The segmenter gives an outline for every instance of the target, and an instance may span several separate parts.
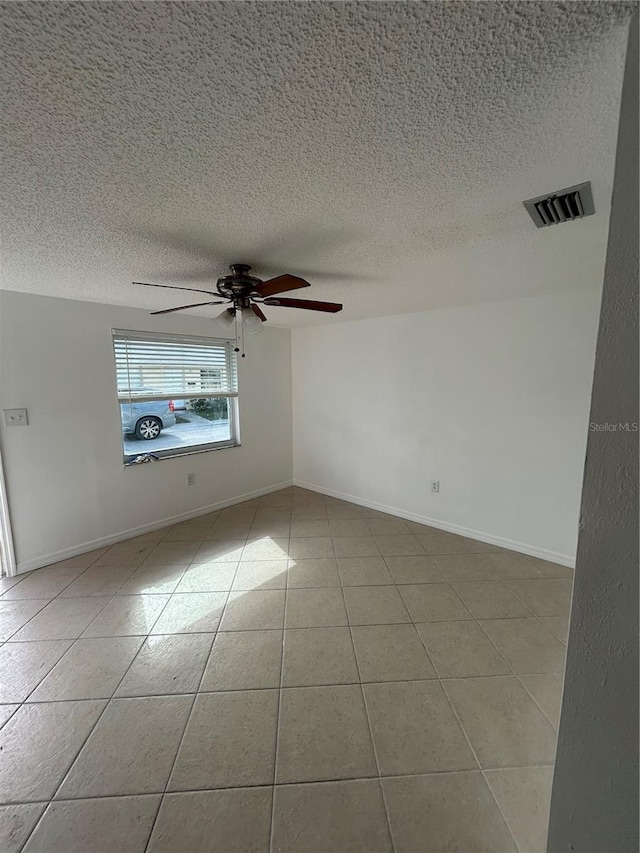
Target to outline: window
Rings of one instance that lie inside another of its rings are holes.
[[[238,445],[237,377],[235,355],[229,342],[214,339],[114,330],[113,335],[116,369],[118,403],[120,409],[125,463],[132,463],[140,456],[151,454],[159,458]]]

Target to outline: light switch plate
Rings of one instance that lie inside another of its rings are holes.
[[[28,425],[28,414],[26,408],[20,409],[7,409],[3,410],[4,420],[5,426],[24,426]]]

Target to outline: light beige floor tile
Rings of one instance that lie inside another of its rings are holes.
[[[485,775],[521,853],[544,853],[546,847],[553,771],[552,767],[532,767],[489,771]]]
[[[31,696],[30,701],[34,702],[110,698],[141,647],[143,641],[143,637],[113,637],[115,638],[79,639],[50,672]]]
[[[370,536],[372,534],[365,519],[330,519],[329,523],[330,535],[334,537],[340,537],[344,536],[353,537]]]
[[[288,551],[290,558],[295,560],[312,559],[319,559],[334,558],[333,540],[329,537],[307,537],[301,538],[291,539],[288,547]]]
[[[151,552],[155,546],[154,543],[150,543],[133,546],[122,543],[124,547],[116,546],[110,548],[97,560],[93,563],[92,567],[106,567],[129,568],[134,569],[138,568]]]
[[[539,578],[543,576],[541,570],[537,568],[532,559],[525,555],[514,552],[505,551],[492,554],[488,558],[490,564],[496,576],[500,579],[506,580]]]
[[[497,550],[494,546],[448,532],[418,534],[418,538],[425,550],[427,554],[434,555],[461,554],[486,553]]]
[[[160,795],[139,796],[81,800],[73,802],[54,802],[50,804],[42,820],[24,848],[24,853],[52,853],[57,850],[66,853],[87,853],[91,851],[105,853],[144,853],[160,800]]]
[[[381,775],[392,775],[468,769],[478,767],[463,732],[439,683],[435,681],[409,681],[377,684],[367,684],[363,687]]]
[[[507,586],[500,582],[481,581],[477,582],[455,583],[451,585],[477,619],[504,619],[516,617],[528,617],[532,615],[530,611]]]
[[[376,536],[405,535],[412,534],[409,528],[404,520],[397,518],[389,517],[385,519],[376,518],[368,520],[367,524],[370,534]]]
[[[117,597],[111,600],[100,614],[88,627],[82,637],[98,637],[144,635],[148,633],[169,599],[166,595],[133,595]]]
[[[326,558],[289,560],[287,583],[289,588],[340,587],[340,579],[335,558]]]
[[[517,674],[529,674],[559,672],[564,672],[566,648],[538,619],[509,619],[483,620],[481,625]]]
[[[2,599],[0,602],[0,642],[8,639],[23,626],[37,613],[49,604],[50,599],[32,599],[14,600],[10,601]]]
[[[200,564],[195,563],[190,566],[181,578],[175,590],[177,592],[203,592],[226,591],[230,590],[237,570],[238,562],[205,562]]]
[[[345,587],[343,591],[350,625],[367,625],[404,623],[411,621],[409,614],[398,592],[394,586],[372,586],[368,587]]]
[[[328,520],[321,519],[319,520],[298,520],[292,521],[290,534],[292,538],[309,537],[330,537],[330,532]]]
[[[113,699],[89,737],[56,795],[56,799],[67,799],[162,792],[168,778],[192,704],[192,696],[163,696],[128,699]]]
[[[219,632],[216,636],[200,688],[202,692],[279,688],[280,681],[283,639],[282,630],[256,630],[248,631]]]
[[[353,642],[355,647],[360,675],[362,682],[398,681],[435,678],[436,674],[414,626],[410,624],[380,625],[356,626],[352,628]]]
[[[453,621],[471,619],[472,615],[455,591],[447,584],[422,584],[418,585],[400,585],[399,591],[414,622]]]
[[[445,681],[444,686],[461,720],[463,726],[483,767],[493,768],[540,765],[554,763],[556,736],[554,729],[515,676],[499,678],[473,678]]]
[[[410,555],[408,556],[389,556],[385,557],[386,564],[393,578],[393,582],[397,584],[443,583],[445,578],[437,566],[433,558],[420,555]]]
[[[179,582],[187,569],[189,564],[149,566],[144,564],[133,573],[116,593],[118,595],[141,594],[171,594],[177,587]]]
[[[220,626],[220,631],[238,631],[272,629],[282,629],[284,622],[285,590],[255,590],[253,591],[234,591],[230,594]]]
[[[136,570],[129,568],[99,567],[88,569],[61,592],[60,597],[111,596],[117,593]]]
[[[184,737],[168,787],[171,791],[273,784],[278,700],[278,690],[255,690],[198,694]]]
[[[334,543],[335,553],[338,558],[357,557],[365,557],[380,556],[381,552],[373,536],[343,536],[334,538]]]
[[[283,689],[281,697],[276,778],[277,783],[312,781],[376,776],[377,770],[360,685],[331,686]]]
[[[253,523],[274,522],[281,522],[290,523],[292,512],[291,507],[262,507],[257,511],[252,519]]]
[[[273,507],[286,506],[290,507],[293,499],[293,493],[288,489],[283,489],[261,497],[258,501],[259,507]]]
[[[0,803],[25,802],[50,799],[81,746],[100,715],[105,705],[103,700],[37,704],[24,704],[0,731],[0,750],[2,754],[0,765]]]
[[[214,638],[213,634],[190,633],[186,634],[152,635],[148,637],[118,688],[116,696],[146,696],[166,694],[183,694],[197,692]]]
[[[241,559],[245,544],[245,539],[237,539],[235,540],[227,540],[205,541],[198,550],[193,560],[193,564],[208,563],[238,563]]]
[[[202,541],[176,542],[161,541],[149,554],[147,560],[147,565],[178,564],[184,564],[192,561],[202,545]]]
[[[210,853],[215,849],[229,853],[269,853],[272,789],[268,787],[256,787],[169,794],[164,797],[148,849],[149,853]]]
[[[241,560],[244,562],[249,561],[274,560],[287,561],[289,554],[289,539],[285,538],[277,539],[273,539],[267,536],[252,541],[248,541],[243,550]]]
[[[271,539],[289,539],[291,530],[291,524],[286,521],[258,521],[251,526],[248,537],[249,540],[255,540],[267,537]]]
[[[208,520],[202,521],[193,520],[177,524],[169,529],[163,539],[164,542],[179,541],[196,541],[200,542],[207,538],[207,534],[213,526],[212,522]]]
[[[506,675],[512,673],[509,666],[476,622],[471,621],[417,623],[416,628],[439,675],[443,678],[498,675]]]
[[[515,844],[486,783],[479,772],[464,772],[383,779],[383,786],[396,853],[442,853],[446,851],[459,851],[463,853],[516,853]]]
[[[541,579],[539,580],[518,580],[509,582],[510,589],[538,616],[566,616],[570,612],[572,581],[567,579]]]
[[[287,575],[288,559],[277,560],[243,561],[239,564],[232,588],[236,590],[283,589],[287,587]]]
[[[451,582],[479,581],[484,580],[496,580],[497,576],[493,570],[489,555],[485,553],[463,553],[461,554],[445,554],[434,556],[433,560],[447,580]]]
[[[354,504],[336,504],[327,502],[327,513],[330,520],[347,520],[371,518],[372,511],[367,508],[358,506]]]
[[[0,806],[0,849],[5,853],[19,853],[22,849],[25,842],[46,807],[46,803],[31,803]]]
[[[285,624],[286,628],[303,628],[344,626],[348,624],[343,596],[341,588],[332,588],[302,589],[290,589],[287,594]]]
[[[390,574],[382,557],[349,557],[338,559],[338,567],[342,586],[393,585],[394,581]]]
[[[235,523],[223,521],[216,522],[209,530],[207,534],[204,538],[208,541],[238,539],[247,539],[250,535],[252,527],[252,522],[247,519],[246,521]]]
[[[94,597],[63,599],[59,598],[52,601],[12,637],[12,641],[51,640],[56,639],[74,639],[80,636],[83,632],[111,600],[107,597]]]
[[[0,703],[24,702],[42,680],[71,646],[72,640],[57,640],[55,641],[41,641],[20,643],[12,642],[0,647]]]
[[[275,788],[273,840],[273,853],[317,853],[321,851],[338,851],[342,853],[391,853],[392,849],[390,840],[380,782],[372,779],[279,786]]]
[[[345,627],[328,627],[285,630],[284,637],[283,686],[288,687],[359,683],[358,671],[349,629]]]
[[[17,704],[0,704],[0,728],[2,728],[20,706],[21,705]]]
[[[399,556],[422,555],[426,553],[424,549],[416,537],[411,534],[399,534],[395,535],[379,535],[375,537],[375,541],[381,553],[385,556]]]
[[[556,728],[558,728],[561,708],[563,687],[563,674],[540,674],[536,675],[522,676],[521,680],[529,692]]]
[[[326,520],[328,516],[326,508],[323,504],[311,505],[298,505],[294,503],[292,507],[291,517],[291,521],[306,520]]]
[[[540,617],[541,620],[557,638],[566,644],[569,630],[569,614],[562,616]]]
[[[528,557],[538,569],[542,572],[545,577],[552,578],[568,578],[573,580],[574,576],[574,569],[569,567],[552,562],[540,558],[532,557]]]
[[[52,598],[56,596],[84,572],[85,568],[59,568],[47,567],[32,572],[17,584],[12,586],[3,596],[3,600],[36,599]]]
[[[205,593],[174,593],[149,632],[153,634],[188,633],[211,633],[217,630],[228,595],[226,592],[207,592]]]
[[[4,576],[0,577],[0,598],[9,590],[18,583],[22,582],[25,579],[30,576],[30,573],[20,573],[22,574],[11,577]]]
[[[91,566],[102,556],[108,551],[108,547],[96,549],[55,563],[47,567],[55,569],[70,568],[76,568],[83,570]]]

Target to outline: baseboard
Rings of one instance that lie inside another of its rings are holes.
[[[208,513],[268,494],[290,486],[294,483],[290,480],[214,503],[207,506],[169,517],[144,525],[122,531],[76,545],[69,548],[47,554],[34,559],[17,563],[17,574],[40,568],[107,546],[184,521],[199,517]]]
[[[575,556],[549,550],[469,528],[410,512],[406,510],[330,489],[294,479],[293,485],[302,488],[402,518],[408,520],[471,538],[531,556],[540,558],[573,568],[575,567]]]

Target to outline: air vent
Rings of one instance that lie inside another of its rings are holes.
[[[569,188],[557,191],[549,195],[543,196],[525,201],[523,203],[537,227],[540,228],[582,218],[591,215],[595,212],[590,182],[586,182]]]

